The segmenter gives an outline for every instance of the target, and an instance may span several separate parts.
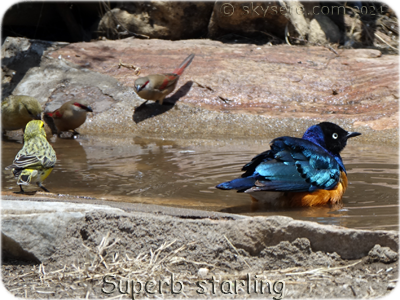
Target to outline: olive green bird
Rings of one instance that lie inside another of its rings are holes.
[[[17,179],[17,183],[20,187],[20,193],[25,193],[21,186],[30,184],[35,183],[46,192],[50,192],[41,184],[49,175],[53,169],[56,162],[56,154],[54,150],[47,140],[43,122],[39,120],[33,120],[28,123],[25,129],[24,136],[24,144],[22,149],[17,154],[12,164],[5,169],[12,169],[13,175]]]
[[[40,120],[41,118],[42,108],[38,100],[34,98],[29,96],[19,95],[11,95],[3,101],[1,105],[2,121],[2,125],[3,135],[7,131],[22,129],[24,129],[28,122],[32,120]]]

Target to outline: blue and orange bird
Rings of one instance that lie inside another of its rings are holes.
[[[325,205],[332,205],[340,203],[348,184],[347,175],[340,153],[345,147],[349,138],[362,134],[357,132],[348,132],[336,124],[328,122],[322,122],[307,129],[302,138],[298,138],[285,136],[274,139],[270,145],[271,149],[256,156],[242,168],[245,173],[239,178],[217,185],[217,189],[229,190],[233,189],[239,192],[250,193],[254,201],[262,201],[275,207],[307,207]]]

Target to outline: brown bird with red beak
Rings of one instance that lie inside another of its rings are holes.
[[[92,108],[88,104],[85,100],[79,100],[75,100],[69,101],[65,103],[58,109],[53,112],[46,112],[44,116],[51,117],[54,121],[55,127],[56,125],[58,137],[63,132],[72,130],[74,136],[79,134],[75,129],[79,127],[86,121],[86,117],[88,112],[93,112]]]
[[[180,77],[184,71],[191,63],[195,55],[191,54],[182,62],[180,66],[173,71],[173,73],[155,74],[149,75],[145,77],[141,77],[136,80],[134,84],[135,89],[136,93],[142,98],[146,100],[145,104],[149,99],[158,102],[162,106],[164,98],[174,90]]]

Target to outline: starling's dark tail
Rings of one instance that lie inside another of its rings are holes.
[[[229,190],[233,189],[238,190],[242,190],[250,188],[253,186],[254,186],[255,182],[256,181],[254,177],[248,177],[244,178],[238,178],[231,181],[225,182],[220,184],[216,186],[216,188],[225,190]]]

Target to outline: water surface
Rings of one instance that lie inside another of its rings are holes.
[[[43,184],[53,193],[95,197],[100,199],[129,202],[154,204],[233,213],[255,216],[283,215],[298,219],[362,229],[398,229],[398,148],[385,145],[369,145],[357,143],[355,139],[350,140],[342,155],[348,174],[349,186],[343,198],[343,208],[310,208],[273,211],[253,203],[248,195],[215,189],[216,184],[240,176],[242,166],[253,158],[256,154],[269,149],[269,142],[273,137],[260,140],[249,139],[171,140],[122,137],[92,136],[82,136],[75,140],[54,138],[49,139],[57,154],[58,162],[52,173]],[[19,187],[9,171],[4,170],[4,167],[11,164],[15,155],[22,146],[20,140],[7,139],[2,142],[2,191],[18,191]],[[33,185],[29,190],[39,190]]]

